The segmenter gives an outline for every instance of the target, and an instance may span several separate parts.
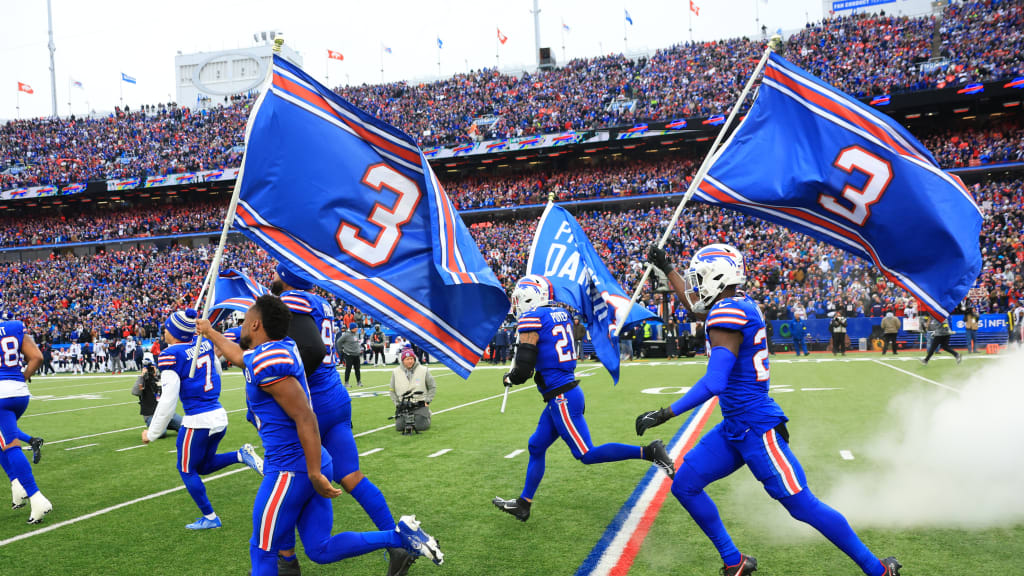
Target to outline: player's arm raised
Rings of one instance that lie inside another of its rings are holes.
[[[334,487],[321,471],[321,442],[316,417],[310,405],[309,400],[298,381],[293,377],[289,376],[263,386],[263,390],[270,394],[286,413],[296,424],[297,433],[305,455],[308,476],[315,490],[324,497],[333,498],[342,494],[341,490]]]
[[[707,332],[711,343],[711,353],[706,374],[683,396],[667,408],[646,412],[636,417],[635,426],[637,435],[641,437],[647,429],[660,425],[673,417],[684,413],[702,404],[712,397],[720,394],[725,390],[729,376],[735,364],[743,338],[742,332],[718,328],[712,328]]]
[[[225,359],[235,366],[244,366],[244,352],[240,345],[228,339],[219,332],[213,328],[209,320],[205,318],[198,318],[196,321],[196,330],[202,336],[210,340]]]

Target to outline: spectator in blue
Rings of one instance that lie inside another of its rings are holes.
[[[798,357],[802,353],[806,356],[808,352],[805,341],[808,331],[805,321],[801,318],[797,318],[792,323],[793,340],[795,353]]]

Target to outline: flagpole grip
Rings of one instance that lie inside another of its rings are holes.
[[[717,156],[719,151],[719,146],[727,133],[740,109],[741,105],[746,99],[755,81],[761,74],[771,53],[780,45],[781,38],[776,35],[772,38],[727,118],[680,202],[675,210],[668,226],[658,242],[658,247],[663,248],[676,225],[683,209],[699,187]],[[645,271],[632,296],[630,307],[635,304],[654,266],[648,262]],[[617,331],[622,327],[617,327]]]

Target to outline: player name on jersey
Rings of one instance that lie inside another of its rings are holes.
[[[209,340],[203,339],[200,345],[199,350],[199,354],[202,354],[211,350],[213,346]],[[194,346],[190,346],[187,351],[187,359],[191,360],[195,357],[196,353],[196,349]]]

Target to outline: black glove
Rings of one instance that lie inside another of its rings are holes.
[[[647,251],[647,257],[649,262],[664,273],[664,274],[669,275],[674,268],[673,264],[669,260],[666,253],[663,248],[658,247],[656,244],[652,244]]]
[[[510,381],[509,377],[511,373],[512,372],[506,372],[503,376],[503,383],[505,387],[510,387],[514,385],[514,383]]]
[[[670,408],[662,408],[656,411],[649,411],[637,416],[635,424],[636,432],[638,436],[642,436],[646,430],[660,425],[674,417]]]

